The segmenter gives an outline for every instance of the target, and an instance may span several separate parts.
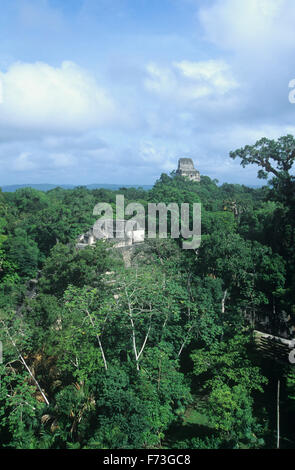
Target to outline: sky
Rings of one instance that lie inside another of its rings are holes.
[[[289,102],[289,82],[295,78],[295,1],[289,0],[0,0],[0,185],[48,183],[57,184],[153,184],[160,175],[176,169],[179,157],[191,157],[200,173],[223,182],[257,185],[257,167],[243,168],[229,157],[229,151],[254,143],[263,136],[274,139],[287,134],[295,134],[295,105]]]

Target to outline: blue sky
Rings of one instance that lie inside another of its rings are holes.
[[[264,137],[275,138],[288,133],[295,133],[295,106],[288,102],[288,82],[295,77],[295,3],[290,0],[10,0],[0,0],[0,185],[29,183],[80,184],[102,183],[151,184],[163,173],[176,169],[178,157],[191,156],[201,173],[226,182],[257,184],[255,167],[243,169],[228,157],[229,152]]]

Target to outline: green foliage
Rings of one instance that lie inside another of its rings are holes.
[[[47,258],[42,271],[43,275],[40,281],[40,287],[44,293],[52,294],[59,297],[62,296],[67,287],[71,284],[78,287],[83,287],[84,285],[99,286],[101,283],[101,274],[111,268],[113,262],[105,244],[101,241],[94,248],[90,247],[79,251],[75,247],[58,243],[52,250],[49,257]]]
[[[35,397],[35,388],[29,384],[24,374],[16,371],[12,372],[12,370],[0,364],[0,379],[1,383],[0,392],[0,431],[1,441],[4,447],[9,447],[21,449],[32,449],[39,446],[38,438],[36,434],[39,424],[42,410],[44,409],[44,404],[37,401]]]
[[[279,138],[277,141],[264,138],[257,141],[255,145],[251,146],[248,145],[229,154],[234,159],[238,157],[241,158],[241,165],[244,167],[249,164],[255,164],[262,168],[258,171],[258,177],[265,179],[267,179],[269,172],[279,178],[284,178],[289,175],[289,172],[292,167],[295,160],[295,138],[291,135],[287,135]]]
[[[252,365],[247,356],[246,347],[248,340],[246,335],[238,334],[224,342],[216,343],[209,349],[202,349],[194,351],[191,356],[194,364],[194,374],[198,377],[205,377],[202,386],[208,397],[206,403],[207,413],[212,424],[221,434],[224,438],[233,442],[235,446],[242,442],[254,445],[259,443],[259,434],[262,430],[253,414],[253,391],[257,390],[263,392],[262,385],[268,381],[262,376],[258,367]]]
[[[30,239],[25,231],[21,228],[17,228],[14,234],[7,237],[7,238],[3,244],[6,254],[7,260],[16,267],[16,271],[20,276],[25,277],[31,277],[35,276],[37,272],[39,255],[39,250],[37,245],[34,240]]]
[[[67,190],[58,188],[45,193],[28,188],[11,193],[0,193],[0,339],[3,344],[3,363],[0,367],[0,438],[2,447],[21,448],[83,449],[162,448],[170,441],[172,448],[254,448],[268,445],[272,429],[267,429],[260,407],[267,381],[262,371],[263,366],[253,351],[251,335],[257,317],[269,318],[267,327],[276,335],[288,316],[293,323],[295,318],[295,224],[294,178],[291,173],[295,149],[292,135],[275,141],[265,139],[231,153],[232,158],[241,157],[243,166],[253,163],[260,165],[260,177],[269,172],[275,176],[268,188],[255,189],[233,184],[218,185],[218,181],[202,175],[200,183],[191,182],[175,174],[161,176],[151,191],[129,188],[112,191],[103,189],[89,190],[83,187]],[[183,250],[180,241],[169,238],[149,240],[132,250],[131,267],[124,268],[121,251],[113,248],[111,243],[101,241],[92,247],[77,251],[75,244],[78,236],[94,224],[93,208],[99,202],[109,202],[114,209],[117,194],[124,194],[126,203],[139,202],[147,208],[148,203],[202,203],[202,242],[199,250]],[[287,387],[282,396],[286,407],[294,418],[294,373],[291,369],[286,378]],[[187,422],[188,410],[203,418],[197,423]],[[171,433],[178,428],[182,431],[171,440]],[[274,377],[270,369],[264,368],[270,380]],[[275,412],[268,403],[270,415]]]

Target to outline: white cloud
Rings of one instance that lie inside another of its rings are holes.
[[[238,83],[234,78],[228,64],[222,60],[213,60],[194,62],[184,60],[180,62],[173,62],[170,67],[164,67],[153,64],[147,65],[147,72],[148,76],[144,83],[147,90],[160,96],[166,98],[181,102],[191,102],[205,97],[223,95],[233,90],[238,87]]]
[[[169,172],[173,170],[175,166],[175,155],[168,147],[168,146],[163,143],[157,143],[148,141],[144,141],[139,143],[139,149],[138,153],[139,155],[139,159],[144,165],[148,164],[152,164],[157,166],[162,169]]]
[[[224,94],[238,87],[238,83],[234,79],[231,72],[230,67],[225,61],[221,60],[207,60],[209,61],[195,62],[184,61],[173,64],[180,72],[183,77],[191,81],[191,87],[188,91],[188,93],[192,92],[192,95],[196,94],[196,97],[212,94],[210,93]],[[201,92],[204,88],[205,92]]]
[[[73,166],[76,162],[76,158],[73,155],[65,153],[56,153],[50,155],[50,159],[52,160],[52,166],[55,168],[65,168]]]
[[[103,88],[98,85],[92,76],[72,62],[63,62],[60,67],[55,68],[45,63],[38,62],[32,64],[19,62],[12,64],[6,72],[0,72],[0,81],[2,85],[2,102],[0,106],[0,126],[10,129],[35,130],[44,130],[48,133],[53,132],[81,131],[100,126],[107,125],[117,119],[117,109],[112,99]]]
[[[13,170],[21,172],[35,169],[36,167],[35,163],[30,159],[31,155],[31,154],[27,152],[22,152],[16,159],[13,163]]]
[[[232,50],[250,49],[255,52],[267,49],[269,53],[273,53],[272,44],[276,47],[293,47],[295,36],[294,24],[295,6],[293,0],[217,0],[208,7],[202,8],[199,12],[199,18],[205,31],[206,38],[213,42],[220,47],[225,47]]]
[[[287,127],[294,123],[294,108],[290,104],[288,100],[289,89],[288,84],[295,74],[295,58],[294,53],[295,31],[294,25],[295,19],[295,0],[214,0],[199,9],[198,16],[205,35],[205,39],[217,46],[217,52],[231,64],[234,76],[240,84],[240,88],[237,94],[231,93],[232,105],[226,110],[222,101],[220,107],[210,108],[210,102],[207,109],[213,123],[219,109],[223,114],[223,119],[221,127],[230,122],[246,129],[252,128],[255,135],[261,130],[260,138],[272,128],[281,128],[281,135],[287,134]],[[245,139],[244,145],[248,143]]]
[[[40,62],[28,63],[15,62],[6,70],[0,70],[0,155],[3,182],[32,182],[87,183],[92,182],[147,183],[158,177],[162,171],[170,171],[176,167],[178,156],[191,156],[202,173],[225,180],[255,182],[256,168],[241,169],[238,162],[228,158],[229,151],[254,142],[263,136],[275,138],[290,132],[295,134],[293,123],[295,108],[288,101],[288,83],[295,75],[294,43],[295,39],[295,0],[187,0],[198,7],[198,31],[184,31],[181,40],[177,34],[163,46],[163,34],[160,48],[159,37],[146,32],[140,40],[136,29],[136,37],[146,53],[135,54],[133,44],[135,33],[130,24],[130,37],[122,38],[128,45],[128,55],[122,43],[113,38],[108,48],[103,51],[104,32],[99,29],[97,37],[93,32],[81,42],[81,35],[76,36],[77,18],[69,29],[73,16],[64,5],[65,16],[55,8],[47,17],[48,0],[22,0],[23,7],[18,16],[18,30],[24,41],[24,49],[9,47],[10,61],[15,61],[14,57],[26,57],[32,61],[44,57],[44,61],[55,60],[57,67]],[[61,62],[66,56],[88,63],[93,74],[71,62]],[[33,38],[40,38],[40,48],[32,48]],[[11,33],[10,43],[20,41],[16,34]],[[88,28],[89,24],[85,15],[83,22],[79,25]],[[95,81],[99,71],[104,80]],[[89,44],[89,51],[84,50],[84,44]],[[144,62],[148,56],[152,63]],[[50,44],[45,41],[50,36]]]

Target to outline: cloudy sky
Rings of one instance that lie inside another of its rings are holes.
[[[224,181],[248,184],[257,184],[255,167],[243,169],[228,157],[230,151],[255,141],[264,136],[272,138],[295,132],[295,105],[288,102],[289,83],[295,76],[295,0],[0,0],[0,185],[30,183],[78,184],[99,183],[152,184],[163,171],[167,173],[176,168],[178,157],[191,156],[202,174]]]

